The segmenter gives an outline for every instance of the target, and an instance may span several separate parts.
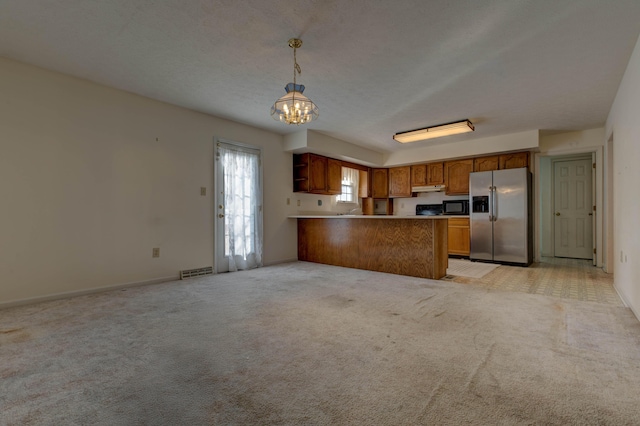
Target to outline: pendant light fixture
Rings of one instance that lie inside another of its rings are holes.
[[[302,40],[293,38],[288,41],[288,46],[294,49],[294,64],[293,83],[288,83],[285,87],[286,94],[277,100],[271,108],[271,116],[276,120],[289,124],[303,124],[314,120],[318,117],[319,113],[317,106],[308,98],[303,93],[305,86],[296,84],[296,74],[301,74],[301,69],[296,60],[296,50],[302,46]]]

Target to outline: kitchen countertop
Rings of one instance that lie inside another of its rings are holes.
[[[430,219],[448,219],[449,216],[445,216],[441,215],[437,216],[420,216],[414,215],[410,216],[390,215],[292,215],[287,218],[302,219],[369,219],[417,219],[421,220]]]

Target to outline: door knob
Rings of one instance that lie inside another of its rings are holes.
[[[556,212],[555,214],[556,216],[560,216],[560,212]]]
[[[219,219],[220,218],[223,218],[224,216],[224,214],[218,214]]]

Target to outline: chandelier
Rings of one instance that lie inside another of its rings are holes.
[[[317,106],[308,98],[303,93],[305,86],[296,84],[296,74],[301,74],[301,69],[296,60],[296,49],[302,47],[302,40],[293,38],[288,41],[288,46],[294,49],[294,62],[293,83],[288,83],[285,87],[286,94],[277,100],[271,108],[271,116],[276,120],[289,124],[303,124],[311,121],[317,118],[319,114]]]

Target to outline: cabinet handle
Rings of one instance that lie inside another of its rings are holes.
[[[561,215],[560,212],[556,212],[555,214],[556,216],[560,216]]]
[[[220,218],[223,218],[224,216],[224,214],[218,214],[219,219]]]

